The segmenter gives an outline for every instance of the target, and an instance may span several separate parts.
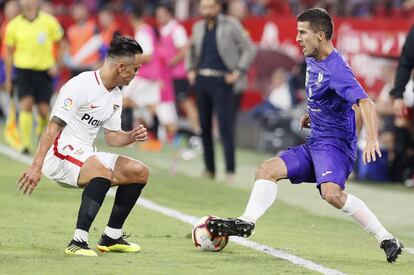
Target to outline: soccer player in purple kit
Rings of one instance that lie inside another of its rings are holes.
[[[301,118],[300,127],[310,128],[311,132],[306,143],[283,152],[278,156],[263,162],[256,171],[256,179],[245,212],[238,218],[222,219],[218,218],[212,219],[208,222],[208,228],[213,235],[234,235],[244,237],[250,236],[254,229],[256,222],[275,201],[278,189],[277,180],[288,179],[293,183],[299,183],[306,182],[315,183],[323,199],[333,206],[351,217],[367,231],[375,236],[385,253],[388,262],[394,262],[402,251],[403,247],[400,241],[387,231],[375,215],[362,200],[345,192],[345,182],[352,170],[355,162],[357,136],[354,107],[359,109],[365,127],[367,142],[363,152],[363,160],[365,164],[375,160],[381,156],[378,140],[377,118],[374,104],[355,78],[348,64],[332,44],[333,24],[331,17],[324,9],[315,8],[304,11],[297,18],[297,41],[303,49],[307,64],[306,87],[308,102],[308,113]]]

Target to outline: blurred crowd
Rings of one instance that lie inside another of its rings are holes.
[[[414,10],[414,0],[351,0],[347,1],[333,0],[222,0],[223,8],[225,12],[230,11],[230,12],[241,13],[245,16],[296,15],[305,9],[312,7],[320,7],[325,9],[332,14],[338,16],[356,16],[360,17],[375,16],[407,16],[412,14]],[[90,12],[95,13],[104,8],[109,8],[115,12],[123,12],[131,10],[136,3],[140,3],[144,8],[146,13],[150,15],[154,15],[155,9],[158,4],[171,4],[175,10],[175,15],[178,19],[183,20],[198,16],[198,1],[184,0],[88,0],[81,1],[75,0],[44,0],[43,5],[49,11],[59,16],[69,14],[72,6],[79,2],[84,3]],[[0,1],[0,7],[4,6],[7,0]]]

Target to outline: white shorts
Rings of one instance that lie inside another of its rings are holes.
[[[46,177],[64,187],[78,188],[78,180],[81,168],[84,162],[91,156],[96,156],[105,167],[114,171],[116,161],[119,155],[103,152],[96,152],[87,147],[77,146],[74,144],[59,144],[58,146],[54,145],[48,152],[44,161],[42,171]]]
[[[175,103],[171,101],[172,102],[162,102],[157,105],[156,109],[156,113],[161,125],[165,125],[178,123],[177,122],[178,118],[177,113],[175,106]]]
[[[135,77],[129,84],[129,85],[122,88],[123,97],[131,100],[135,103],[137,107],[142,107],[150,105],[157,105],[160,101],[160,86],[158,82],[138,77]]]

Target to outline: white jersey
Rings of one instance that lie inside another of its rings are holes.
[[[114,131],[121,130],[122,95],[121,90],[117,87],[109,92],[103,85],[98,71],[89,71],[80,74],[70,80],[62,87],[52,110],[50,117],[55,116],[66,122],[66,126],[59,135],[55,142],[55,146],[57,141],[61,144],[74,144],[83,146],[92,149],[94,141],[101,127]]]

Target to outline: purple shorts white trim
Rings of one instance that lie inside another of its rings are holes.
[[[287,168],[288,174],[287,176],[290,181],[295,184],[304,182],[313,183],[317,183],[317,188],[321,184],[327,182],[332,182],[338,184],[343,189],[345,189],[345,182],[349,175],[352,171],[354,166],[354,160],[347,156],[343,151],[332,145],[324,145],[323,148],[310,148],[309,144],[306,143],[299,146],[288,148],[288,150],[281,153],[280,157],[284,162]]]

